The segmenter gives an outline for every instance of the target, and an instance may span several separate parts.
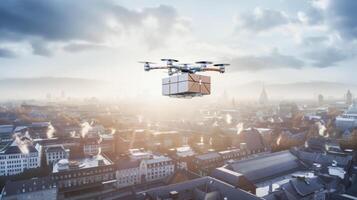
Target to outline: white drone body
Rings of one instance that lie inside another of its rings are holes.
[[[145,61],[139,63],[144,63],[144,70],[147,71],[158,69],[167,69],[169,77],[162,79],[162,94],[165,96],[180,98],[190,98],[199,96],[208,95],[211,93],[211,87],[210,77],[196,74],[196,72],[203,72],[212,71],[221,73],[225,73],[225,66],[228,66],[230,64],[214,64],[208,61],[199,61],[194,64],[189,64],[185,63],[181,64],[176,64],[179,60],[171,59],[160,59],[166,62],[166,65],[157,65],[153,66],[155,63]]]

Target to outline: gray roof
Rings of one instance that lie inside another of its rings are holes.
[[[36,178],[18,181],[8,181],[6,184],[4,188],[3,196],[8,196],[17,195],[23,193],[33,192],[43,190],[49,189],[56,188],[55,182],[49,177],[45,177],[41,178]]]
[[[65,151],[65,147],[64,149],[63,145],[58,145],[54,146],[51,146],[47,147],[45,151],[48,152],[61,152]]]
[[[280,176],[284,174],[290,173],[299,169],[302,167],[298,159],[292,154],[288,151],[283,151],[269,154],[245,160],[238,161],[230,164],[226,167],[229,169],[242,174],[249,180],[255,183],[266,180],[266,179],[275,177]]]
[[[134,168],[138,168],[140,164],[140,161],[136,160],[135,161],[129,160],[121,160],[123,161],[119,161],[117,165],[117,169],[120,170]]]
[[[9,146],[5,149],[4,153],[7,154],[16,154],[23,153],[19,147],[17,146]],[[28,152],[31,153],[38,152],[36,148],[34,146],[30,145],[28,147],[27,145]]]
[[[225,196],[229,200],[233,200],[237,199],[242,200],[262,200],[262,199],[249,193],[239,189],[234,188],[233,186],[223,182],[211,177],[204,177],[180,183],[154,188],[141,193],[138,195],[137,199],[145,199],[148,197],[154,199],[163,198],[161,199],[169,198],[171,192],[178,193],[178,200],[189,199],[194,199],[201,200],[205,199],[209,200],[218,199],[224,199]]]
[[[236,188],[239,182],[239,179],[243,177],[243,175],[234,171],[227,169],[223,167],[219,167],[221,168],[216,168],[211,174],[211,176],[217,179],[224,181],[229,184],[235,186]]]
[[[323,183],[316,177],[312,178],[307,178],[303,179],[299,178],[295,178],[291,180],[290,179],[290,184],[293,188],[296,193],[300,196],[302,196],[304,197],[314,193],[316,191],[323,189],[324,187]],[[284,189],[284,184],[283,187]]]
[[[307,163],[309,164],[318,163],[322,165],[328,166],[332,164],[335,160],[336,161],[338,166],[347,166],[352,159],[352,156],[350,155],[343,155],[327,153],[328,154],[315,152],[301,151],[301,150],[296,152],[298,153],[296,154],[302,161]]]
[[[208,153],[199,155],[196,155],[195,158],[202,160],[208,160],[218,158],[220,158],[220,154],[216,152],[212,152]]]
[[[264,197],[265,200],[295,200],[304,198],[304,199],[312,196],[317,191],[323,190],[325,187],[322,181],[317,177],[309,178],[305,177],[307,178],[299,177],[301,178],[294,178],[292,179],[288,182],[284,184],[277,190],[272,193],[271,193]]]
[[[14,128],[14,126],[12,125],[0,125],[0,134],[8,134],[13,132]]]

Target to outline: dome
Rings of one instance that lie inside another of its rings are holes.
[[[62,159],[58,161],[58,165],[63,166],[70,164],[69,163],[68,159]]]

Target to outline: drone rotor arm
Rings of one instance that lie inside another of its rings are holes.
[[[221,72],[221,69],[217,68],[208,67],[206,68],[202,68],[201,71],[210,71]]]
[[[150,70],[163,69],[170,69],[168,67],[164,66],[165,67],[161,66],[156,66],[154,67],[150,67]]]

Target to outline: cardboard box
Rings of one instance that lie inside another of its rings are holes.
[[[168,78],[163,78],[162,81],[163,86],[165,84],[169,84],[170,82],[170,77],[166,77]]]
[[[176,75],[162,79],[162,94],[167,96],[180,97],[191,97],[196,96],[209,95],[211,90],[210,85],[210,77],[196,74],[182,73],[184,74]]]
[[[166,96],[169,95],[170,95],[170,85],[168,84],[163,84],[162,87],[162,94]]]

